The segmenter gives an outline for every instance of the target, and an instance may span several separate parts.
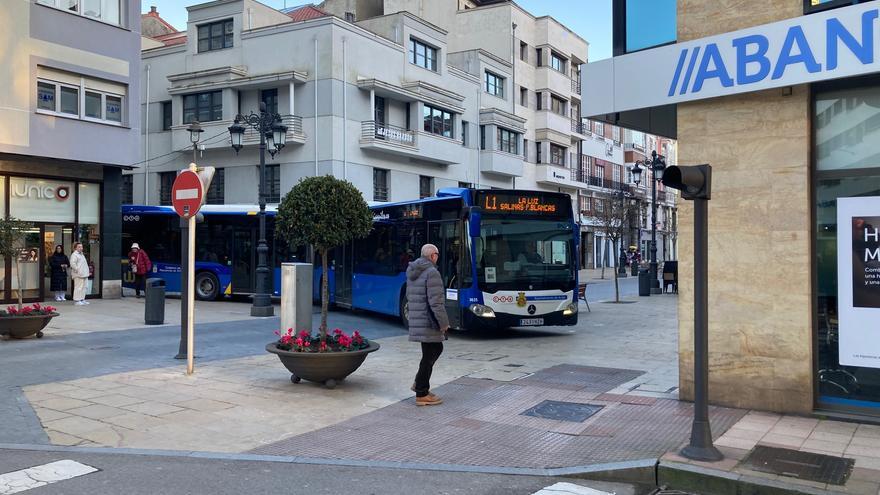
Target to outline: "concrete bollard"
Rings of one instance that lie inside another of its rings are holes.
[[[303,330],[312,331],[312,288],[313,266],[308,263],[282,263],[281,272],[281,311],[280,320],[282,333],[291,328],[297,333]]]

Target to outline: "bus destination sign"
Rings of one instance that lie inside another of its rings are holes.
[[[546,215],[559,215],[565,212],[565,205],[569,201],[562,197],[547,196],[538,194],[494,193],[484,193],[477,204],[487,213],[500,213],[504,214],[515,213]]]

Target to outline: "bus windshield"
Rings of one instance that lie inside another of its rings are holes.
[[[544,290],[557,289],[565,291],[572,289],[574,275],[572,227],[568,222],[550,220],[498,219],[484,217],[481,222],[480,237],[476,240],[476,255],[479,286],[482,291],[493,292],[500,290]]]

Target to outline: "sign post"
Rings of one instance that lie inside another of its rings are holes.
[[[194,343],[194,281],[196,216],[204,202],[205,196],[205,191],[210,184],[214,171],[213,167],[199,168],[192,162],[188,169],[181,171],[175,180],[172,189],[172,205],[178,214],[187,224],[187,244],[185,265],[181,271],[183,281],[182,287],[183,293],[181,299],[186,308],[185,322],[181,322],[186,328],[186,337],[187,375],[191,375],[193,371]]]

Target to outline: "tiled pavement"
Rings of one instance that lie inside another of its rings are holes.
[[[642,375],[640,371],[568,365],[557,365],[508,383],[472,378],[460,378],[435,390],[444,400],[444,405],[417,409],[412,398],[335,425],[255,449],[256,454],[425,463],[536,468],[552,468],[655,458],[679,446],[687,439],[691,424],[691,405],[674,400],[606,393]],[[546,400],[603,406],[597,414],[580,422],[524,416],[523,412]],[[712,407],[711,416],[717,432],[723,432],[743,416],[746,411]]]

